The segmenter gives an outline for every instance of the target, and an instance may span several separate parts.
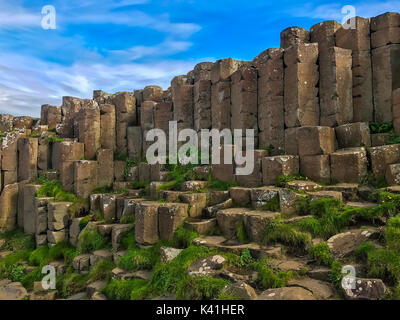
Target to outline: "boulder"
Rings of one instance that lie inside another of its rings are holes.
[[[219,255],[214,255],[216,256],[206,257],[208,258],[199,259],[194,262],[187,268],[187,272],[189,275],[196,276],[212,276],[218,273],[218,271],[222,269],[226,262],[225,258]]]
[[[376,230],[359,229],[355,229],[343,233],[337,234],[328,239],[327,243],[331,252],[334,257],[342,257],[347,255],[354,251],[360,244],[368,240],[376,234]]]
[[[264,291],[258,296],[258,300],[315,300],[313,294],[309,291],[303,288],[299,287],[282,287],[284,288],[270,289]]]
[[[162,247],[160,248],[161,260],[163,262],[169,262],[177,257],[182,251],[182,249],[179,249],[167,247]]]
[[[385,293],[386,289],[385,285],[381,279],[371,279],[355,278],[354,281],[355,289],[342,289],[344,295],[347,300],[377,300],[381,298]]]
[[[222,290],[222,294],[225,294],[229,296],[232,296],[237,299],[242,300],[257,300],[258,298],[256,291],[251,286],[244,282],[237,282],[230,285],[229,285]]]

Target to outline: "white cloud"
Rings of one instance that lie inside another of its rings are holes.
[[[60,105],[62,96],[75,96],[90,99],[93,90],[100,89],[111,93],[119,91],[131,91],[152,84],[168,88],[173,77],[180,74],[187,74],[198,61],[173,60],[171,56],[188,50],[193,44],[188,38],[201,29],[198,24],[173,22],[168,14],[151,15],[138,10],[134,10],[132,6],[149,2],[148,0],[129,0],[109,1],[104,5],[99,6],[98,1],[91,0],[53,1],[57,14],[57,30],[45,34],[40,30],[41,10],[23,8],[19,0],[12,1],[0,0],[0,35],[3,39],[0,45],[0,113],[10,113],[16,115],[26,115],[39,116],[41,104]],[[70,25],[76,26],[81,24],[111,24],[150,29],[159,32],[164,40],[154,45],[137,45],[127,49],[104,50],[103,48],[88,47],[84,32],[67,36],[63,35]],[[67,57],[66,61],[73,61],[68,65],[49,61],[45,53],[51,51],[60,52],[60,58]],[[16,51],[19,46],[25,48],[24,54]],[[144,62],[138,62],[141,58]],[[124,6],[124,11],[120,10]]]
[[[41,23],[41,12],[34,13],[27,10],[22,7],[17,0],[12,3],[8,2],[4,0],[0,0],[0,29],[13,29],[18,28],[18,29],[30,27],[40,27]]]
[[[85,98],[91,98],[93,90],[100,89],[111,93],[119,91],[131,91],[152,84],[162,86],[165,90],[169,87],[171,79],[176,75],[185,74],[193,68],[198,61],[162,60],[155,62],[122,64],[118,65],[110,65],[106,63],[77,63],[71,66],[63,66],[29,57],[24,57],[13,54],[0,54],[0,113],[11,113],[17,115],[26,115],[39,116],[41,104],[61,104],[61,96],[70,95]],[[2,62],[7,63],[5,67]]]
[[[341,21],[345,14],[340,13],[344,5],[339,3],[333,3],[319,6],[312,3],[305,3],[302,7],[298,6],[294,9],[286,11],[293,16],[298,17],[306,17],[315,19],[332,20],[336,20]],[[385,1],[375,2],[369,1],[371,2],[350,3],[346,3],[346,5],[350,5],[355,7],[357,16],[366,17],[371,17],[376,16],[385,12],[398,11],[400,7],[400,1]]]
[[[154,46],[135,46],[131,48],[124,50],[114,50],[108,51],[114,55],[118,58],[123,58],[127,60],[132,61],[137,60],[141,58],[150,56],[153,58],[164,56],[171,55],[187,51],[192,45],[192,43],[187,41],[178,41],[170,39],[166,39],[166,40],[159,44]]]

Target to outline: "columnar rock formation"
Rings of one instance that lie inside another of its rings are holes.
[[[94,92],[92,100],[64,96],[61,107],[42,105],[40,119],[0,115],[0,131],[4,133],[1,149],[0,229],[14,228],[18,223],[28,231],[43,236],[46,229],[33,226],[29,212],[37,212],[36,224],[43,212],[43,203],[32,203],[35,187],[30,184],[44,172],[49,179],[59,179],[64,189],[73,192],[80,198],[88,198],[95,188],[112,185],[121,188],[135,181],[162,181],[165,176],[161,166],[143,163],[146,151],[150,144],[145,138],[150,129],[157,128],[164,130],[168,136],[168,121],[177,120],[178,132],[189,127],[199,132],[203,129],[255,129],[255,169],[249,177],[234,176],[234,164],[211,165],[210,171],[221,180],[236,181],[239,185],[253,187],[272,184],[278,175],[300,173],[317,182],[359,182],[366,176],[370,158],[373,172],[378,176],[387,176],[392,183],[400,181],[397,172],[393,166],[400,162],[397,149],[389,155],[389,147],[384,147],[384,137],[370,134],[368,122],[393,122],[396,133],[400,135],[400,14],[388,13],[371,19],[356,17],[356,29],[345,29],[335,21],[326,21],[313,26],[310,31],[295,26],[281,32],[281,48],[268,49],[251,61],[237,61],[232,58],[198,64],[189,74],[175,77],[167,91],[154,85],[135,91],[109,94],[99,90]],[[65,209],[46,207],[53,223],[47,234],[49,242],[57,240],[56,234],[62,226],[58,213]],[[126,159],[135,162],[137,166],[127,165]],[[163,215],[168,216],[172,210],[163,210]],[[140,210],[148,220],[145,207]]]

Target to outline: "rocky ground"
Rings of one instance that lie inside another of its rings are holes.
[[[126,189],[119,192],[97,193],[90,197],[90,214],[83,217],[70,217],[70,241],[58,241],[53,245],[37,247],[34,238],[17,230],[2,233],[0,243],[0,299],[71,299],[192,299],[314,300],[349,299],[396,299],[400,297],[398,281],[400,261],[399,248],[400,218],[395,216],[400,208],[400,187],[374,188],[367,185],[350,184],[320,185],[298,175],[279,177],[275,186],[252,188],[237,187],[218,181],[191,181],[172,183],[135,184],[136,189]],[[54,266],[57,273],[56,289],[45,291],[40,284],[42,267],[49,264]],[[113,221],[103,218],[109,207],[118,203],[117,199],[130,200],[130,209]],[[342,289],[342,266],[353,266],[355,274],[355,289]],[[48,181],[41,186],[48,186]]]

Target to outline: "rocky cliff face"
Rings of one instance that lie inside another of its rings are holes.
[[[11,230],[19,227],[35,238],[37,248],[67,242],[79,247],[83,221],[91,220],[89,225],[111,242],[114,250],[120,250],[122,236],[128,231],[134,233],[136,244],[153,245],[161,241],[171,241],[182,226],[207,236],[217,227],[224,237],[198,238],[198,244],[238,253],[247,246],[223,244],[225,240],[253,243],[252,251],[254,255],[276,256],[272,249],[260,247],[268,235],[266,228],[279,216],[291,218],[282,225],[295,225],[296,232],[310,232],[314,240],[334,236],[335,232],[324,234],[305,228],[298,230],[298,221],[308,218],[300,215],[302,203],[334,198],[341,202],[357,201],[349,207],[367,209],[381,204],[364,204],[373,190],[368,184],[386,181],[393,193],[399,192],[400,176],[400,126],[400,14],[389,13],[369,19],[356,17],[356,29],[345,29],[335,21],[324,21],[307,30],[297,27],[286,28],[281,34],[281,48],[267,49],[251,61],[237,61],[232,58],[198,64],[189,74],[175,77],[167,91],[154,85],[132,92],[107,93],[95,90],[91,100],[64,96],[61,106],[42,105],[40,119],[0,115],[1,161],[0,230]],[[246,176],[235,175],[236,164],[207,165],[177,168],[146,163],[145,154],[150,145],[145,138],[150,129],[158,128],[169,134],[169,121],[177,121],[178,131],[189,128],[199,132],[203,129],[253,129],[255,133],[254,171]],[[89,252],[75,258],[74,266],[77,271],[85,271],[105,257],[100,253]],[[307,298],[314,283],[292,284],[297,290],[287,289],[272,293],[284,298],[295,296]],[[362,216],[353,213],[351,218],[335,230],[339,233],[349,227],[359,229]],[[328,243],[331,253],[340,255],[345,249],[340,236]],[[349,241],[352,252],[357,245],[369,239],[374,230],[367,238],[356,233]],[[276,235],[270,243],[286,243],[283,236]],[[247,287],[231,288],[252,297]],[[366,225],[373,228],[382,225],[382,216],[373,216],[381,222]],[[304,240],[302,251],[307,250],[310,241]],[[273,297],[268,293],[263,293],[264,298]],[[306,214],[315,212],[304,209]],[[358,294],[346,292],[353,297]]]

